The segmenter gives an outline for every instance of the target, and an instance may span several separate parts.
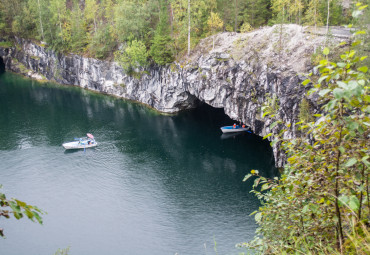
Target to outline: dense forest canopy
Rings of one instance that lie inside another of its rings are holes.
[[[148,57],[160,64],[168,63],[188,53],[188,47],[192,48],[198,43],[200,39],[220,31],[239,32],[245,32],[257,27],[279,23],[295,23],[305,25],[321,25],[326,24],[328,0],[156,0],[0,0],[0,35],[12,35],[42,41],[55,50],[62,52],[71,52],[101,59],[106,59],[116,56],[117,60],[123,61],[130,66],[145,65]],[[339,25],[347,23],[350,18],[351,6],[343,7],[343,0],[331,0],[329,4],[330,14],[329,21],[330,25]]]

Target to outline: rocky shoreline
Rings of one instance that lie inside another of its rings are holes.
[[[246,34],[222,33],[215,36],[216,47],[212,49],[212,38],[203,39],[186,62],[172,64],[164,67],[152,66],[143,70],[137,70],[135,77],[128,75],[117,63],[98,60],[71,54],[67,55],[59,54],[42,46],[25,39],[16,38],[16,47],[6,48],[0,47],[0,57],[4,62],[6,70],[22,74],[31,78],[51,80],[62,84],[79,86],[83,88],[140,102],[145,104],[163,113],[174,113],[196,107],[201,101],[217,108],[223,108],[228,116],[251,127],[255,134],[263,136],[271,132],[277,134],[283,126],[276,125],[272,130],[268,127],[276,119],[262,118],[261,106],[269,99],[275,98],[278,106],[275,118],[291,124],[287,137],[293,137],[297,135],[294,125],[298,120],[299,106],[307,88],[301,85],[305,73],[312,69],[311,57],[324,43],[328,37],[306,33],[303,27],[296,25],[286,25],[263,28]],[[285,155],[276,143],[273,147],[276,167],[282,167],[285,162]],[[313,97],[311,98],[312,112],[316,111]],[[334,38],[331,43],[339,42],[339,38]]]

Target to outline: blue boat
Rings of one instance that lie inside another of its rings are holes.
[[[221,127],[221,131],[224,133],[230,133],[241,132],[245,132],[252,133],[252,132],[249,127],[243,127],[239,125],[235,125],[235,124],[232,126],[227,126]]]

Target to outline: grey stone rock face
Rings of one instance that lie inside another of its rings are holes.
[[[207,38],[200,42],[185,66],[178,63],[163,67],[153,66],[145,70],[138,70],[141,76],[135,78],[127,75],[121,67],[113,62],[102,61],[71,54],[67,55],[58,54],[53,51],[26,40],[17,38],[17,47],[5,49],[0,47],[0,56],[5,64],[6,70],[21,73],[32,78],[52,80],[62,84],[79,86],[91,90],[141,102],[161,112],[168,113],[174,113],[196,107],[201,101],[217,108],[223,108],[228,116],[251,127],[255,134],[263,136],[271,132],[277,134],[281,129],[283,125],[277,125],[270,131],[269,126],[276,118],[292,125],[286,138],[297,136],[293,125],[298,121],[299,105],[307,89],[300,84],[306,77],[299,75],[311,69],[310,60],[311,53],[322,44],[325,38],[317,36],[308,40],[308,36],[302,27],[295,25],[285,25],[282,33],[275,27],[264,28],[260,30],[246,34],[224,33],[217,35],[215,39],[216,46],[211,52],[212,39]],[[274,96],[279,105],[275,119],[262,118],[261,107],[267,99]],[[285,162],[285,155],[276,144],[273,148],[276,167],[282,167]]]

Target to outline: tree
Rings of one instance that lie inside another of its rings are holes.
[[[143,40],[148,29],[148,25],[147,21],[149,17],[150,13],[146,12],[145,3],[141,1],[123,1],[121,0],[114,9],[115,11],[114,13],[115,31],[120,42],[130,41],[135,38]]]
[[[306,25],[310,25],[310,26],[314,25],[315,27],[315,32],[317,27],[317,26],[321,26],[323,24],[322,22],[322,18],[319,12],[319,6],[320,0],[311,0],[309,3],[308,8],[306,11],[304,19]]]
[[[30,220],[35,221],[35,219],[38,223],[42,224],[43,222],[41,217],[40,214],[44,214],[42,213],[44,212],[35,206],[30,205],[26,204],[26,203],[14,198],[10,199],[7,199],[5,194],[1,192],[0,193],[0,217],[10,218],[11,214],[12,215],[17,219],[21,219],[24,215],[28,217]],[[0,236],[4,237],[4,233],[2,228],[0,228]],[[2,188],[2,185],[0,185],[0,188]]]
[[[239,8],[238,7],[238,1],[236,0],[234,0],[234,32],[237,32],[238,15]]]
[[[328,36],[329,30],[329,24],[330,10],[330,0],[327,0],[327,16],[326,29],[326,33]]]
[[[322,105],[322,113],[314,115],[315,121],[303,120],[296,124],[301,135],[294,139],[284,139],[284,133],[293,123],[284,123],[277,121],[271,124],[270,128],[281,124],[282,130],[279,136],[271,144],[280,143],[288,158],[287,163],[280,178],[270,179],[262,177],[256,179],[254,187],[262,184],[261,190],[253,191],[264,202],[254,217],[261,227],[257,231],[264,239],[256,239],[248,245],[259,249],[263,252],[269,252],[279,254],[289,253],[293,251],[298,254],[370,254],[370,235],[368,228],[370,211],[369,186],[370,164],[370,128],[370,99],[368,67],[363,64],[366,56],[358,57],[353,47],[340,56],[340,60],[336,63],[328,60],[330,50],[326,47],[322,53],[327,56],[317,67],[321,75],[315,82],[308,79],[304,81],[303,85],[314,84],[308,95],[314,94],[319,97],[317,104]],[[245,181],[254,175],[259,176],[258,171],[252,170],[251,174],[247,175]],[[355,37],[364,32],[357,31]],[[351,47],[355,46],[359,42],[354,42]]]
[[[190,37],[191,33],[191,22],[190,13],[191,15],[190,6],[190,0],[188,0],[188,50],[187,54],[189,57],[190,53],[190,47],[191,43],[190,45],[191,35]]]
[[[44,32],[43,27],[42,16],[41,11],[40,0],[37,0],[38,9],[39,15],[40,29],[42,37],[41,36],[42,40],[44,40]]]
[[[25,3],[20,11],[17,15],[13,17],[12,28],[12,32],[18,35],[19,36],[27,38],[31,38],[36,35],[35,34],[37,26],[38,25],[34,22],[36,21],[34,13],[33,14],[30,8],[29,9],[27,3]]]
[[[95,31],[89,41],[89,53],[93,56],[99,59],[104,59],[108,57],[116,47],[116,42],[113,36],[112,29],[110,25],[108,24],[102,24],[97,27],[96,33]]]
[[[340,25],[348,23],[349,21],[348,17],[345,16],[343,12],[342,1],[338,0],[328,0],[326,1],[320,1],[319,9],[320,13],[323,18],[325,17],[325,24],[328,28],[328,26]]]
[[[272,0],[272,9],[276,16],[277,14],[280,25],[281,24],[285,23],[287,19],[286,16],[287,9],[289,5],[290,1],[291,0]]]
[[[81,8],[77,2],[75,2],[73,6],[73,8],[70,15],[70,50],[73,52],[77,53],[81,53],[85,51],[87,47],[86,47],[88,43],[87,38],[87,32],[86,27],[84,23],[83,13],[81,9]]]
[[[95,34],[97,31],[97,23],[98,11],[100,7],[96,0],[85,0],[85,4],[84,15],[87,25],[88,24],[92,23],[94,30],[93,30]]]
[[[244,22],[240,29],[241,34],[242,33],[245,33],[251,31],[252,29],[251,25],[249,23],[245,22]]]
[[[355,48],[359,53],[363,55],[367,55],[370,51],[370,25],[369,27],[370,21],[370,8],[364,8],[360,9],[360,8],[354,12],[352,16],[355,18],[354,27],[355,27],[360,31],[364,31],[366,32],[358,35],[361,39],[361,43],[357,44]],[[368,67],[370,64],[370,59],[369,57],[364,60],[364,61]],[[364,7],[366,6],[361,6]]]
[[[300,0],[293,0],[288,6],[288,13],[289,13],[291,17],[295,17],[295,23],[300,24],[301,24],[301,17],[302,11],[304,7],[303,2]]]
[[[211,31],[212,36],[215,32],[223,27],[223,22],[220,18],[218,14],[218,13],[211,12],[210,16],[207,21],[208,26]],[[215,37],[213,35],[213,50],[214,48],[214,41]]]
[[[64,29],[64,25],[67,19],[67,12],[66,5],[64,0],[50,0],[49,7],[50,19],[50,24],[53,28],[52,31],[54,31],[54,35],[52,40],[47,42],[56,50],[62,50],[65,48],[65,44],[67,44],[67,42],[63,36],[65,32]]]
[[[160,20],[157,26],[150,50],[150,54],[153,59],[157,64],[162,65],[173,62],[174,60],[174,55],[173,42],[170,36],[169,23],[169,19],[167,5],[167,1],[161,0],[161,5]]]
[[[21,0],[1,0],[0,8],[1,14],[4,23],[4,29],[5,33],[10,34],[12,31],[12,29],[14,18],[22,12],[22,8],[23,4]]]
[[[245,5],[242,11],[243,15],[242,19],[243,21],[243,25],[244,23],[248,23],[253,27],[258,27],[262,25],[267,24],[268,20],[271,18],[270,1],[268,0],[258,0],[254,1],[252,0],[248,0]]]
[[[5,31],[6,23],[4,22],[3,15],[0,9],[0,33],[5,33]]]
[[[147,59],[148,55],[145,44],[141,41],[135,40],[133,40],[125,49],[115,53],[115,60],[128,72],[132,71],[134,69],[141,67],[145,67],[147,64]]]

